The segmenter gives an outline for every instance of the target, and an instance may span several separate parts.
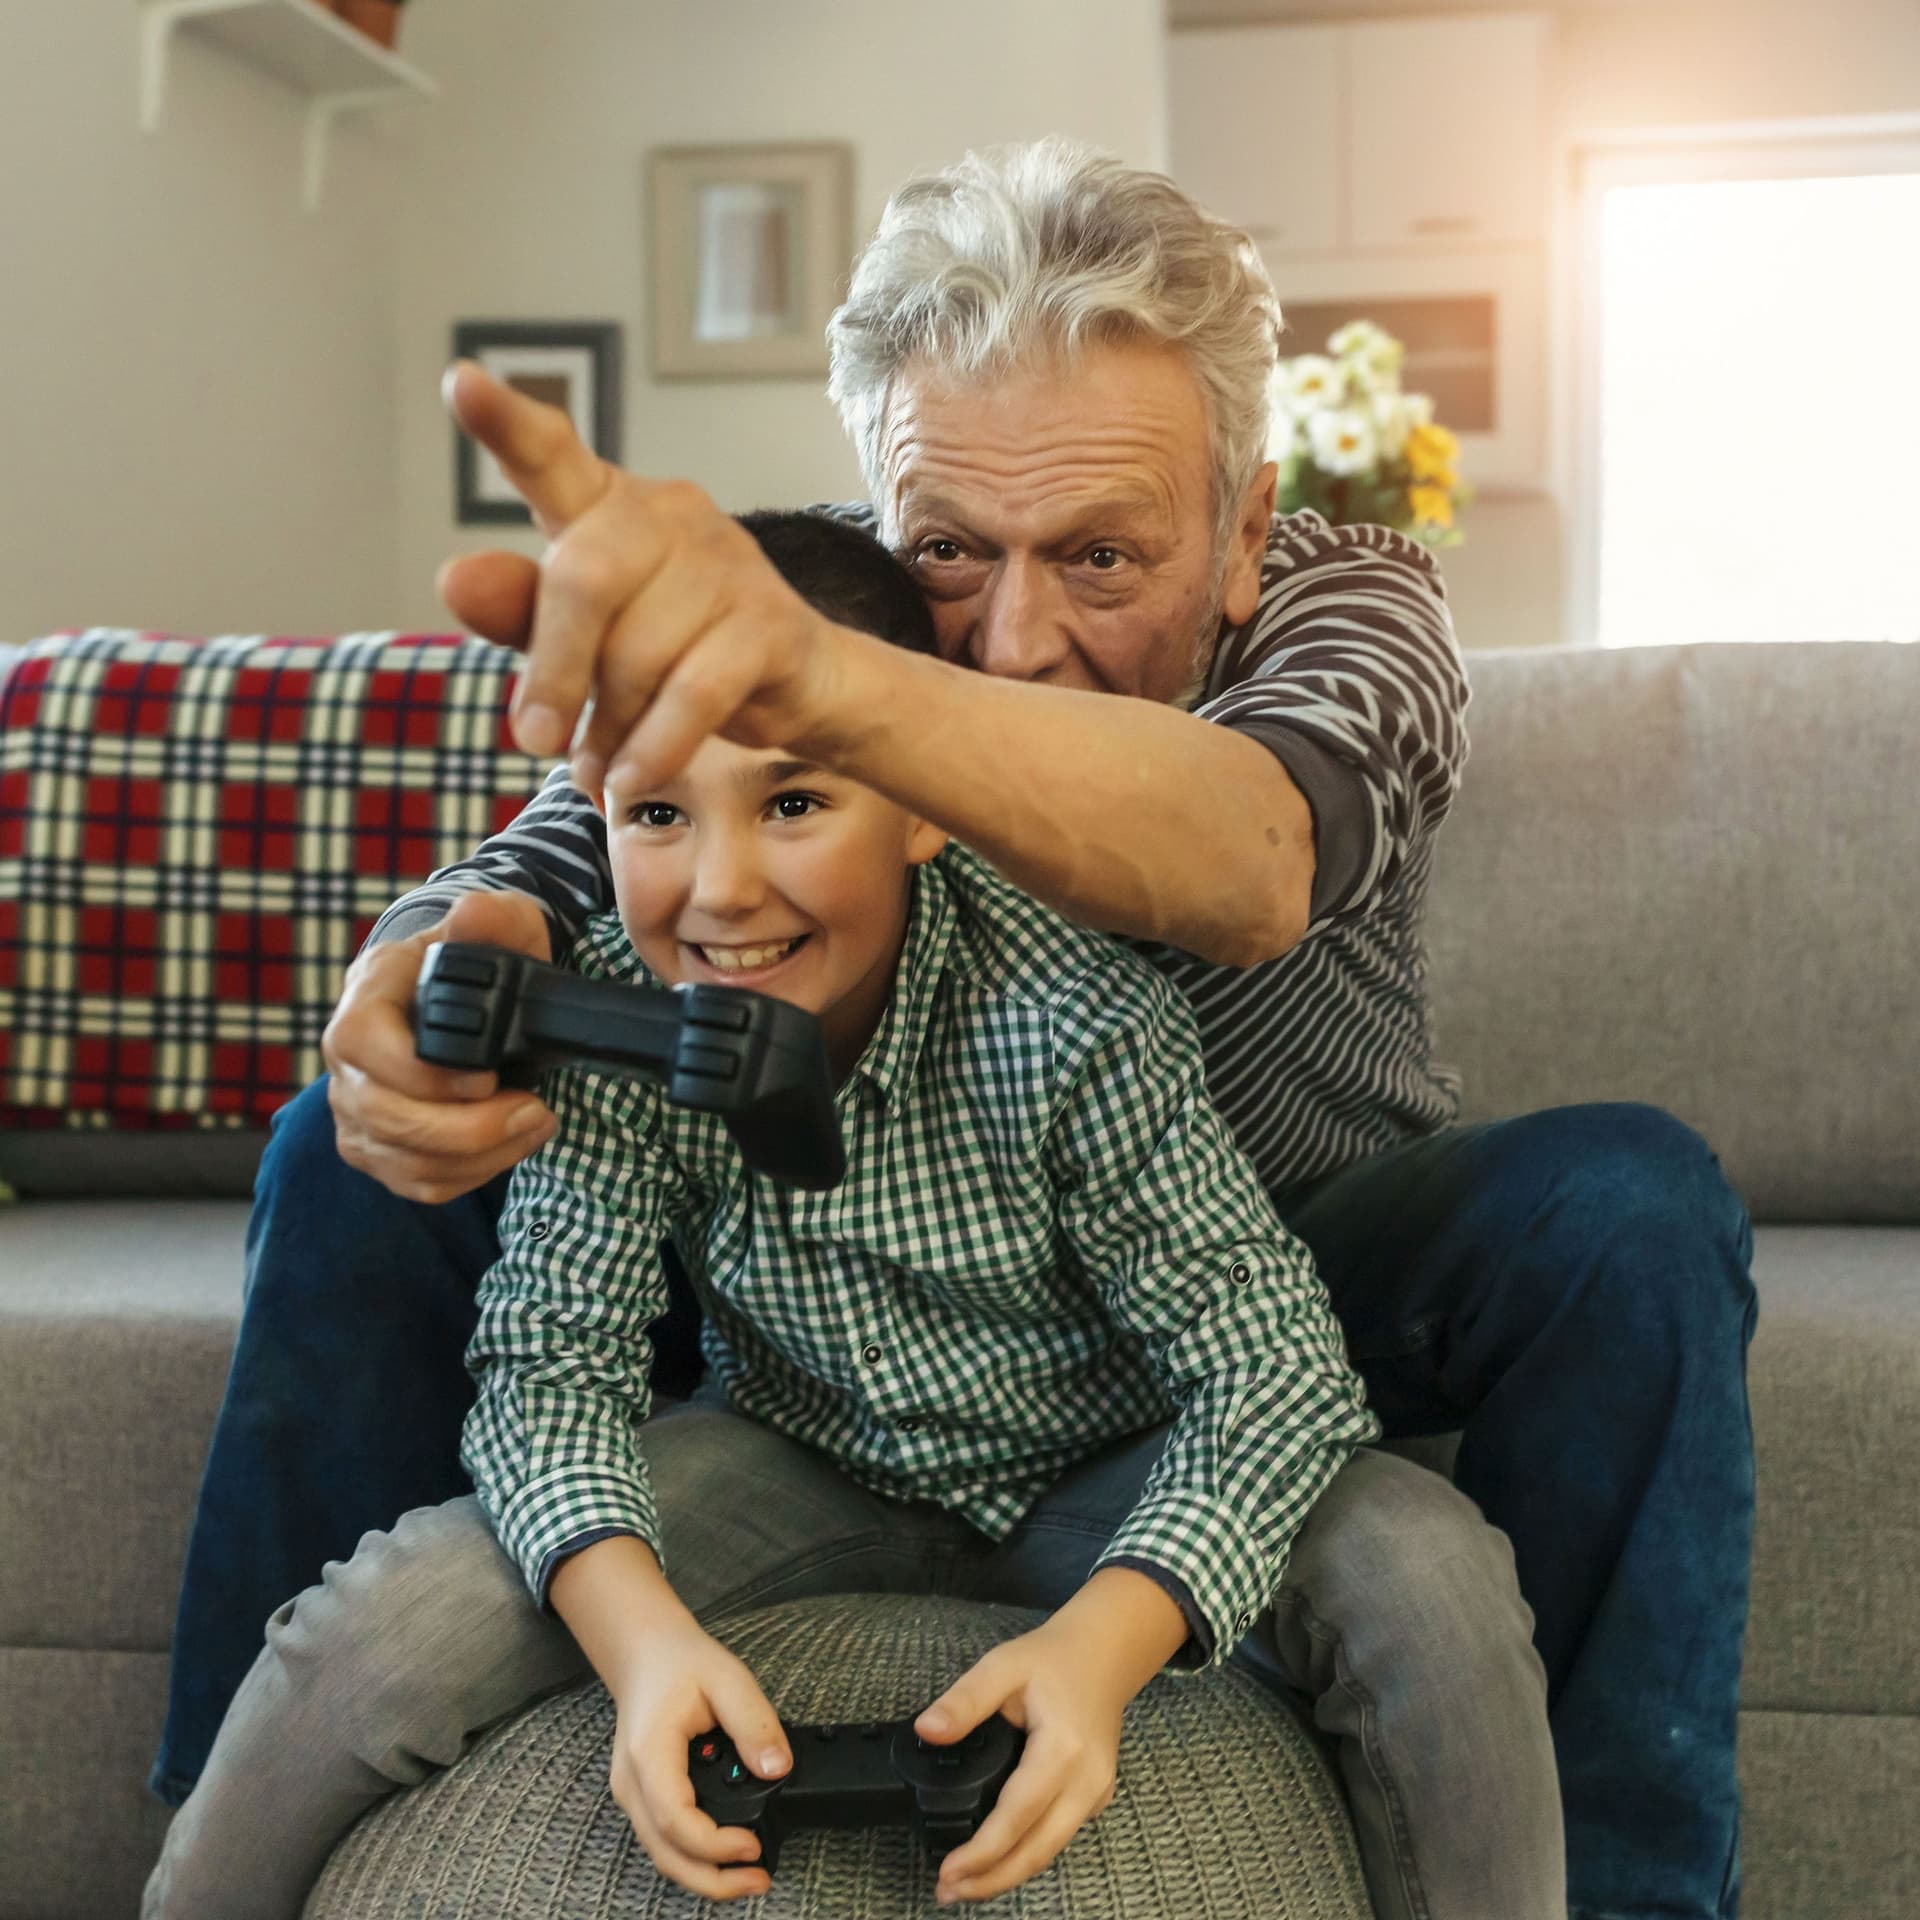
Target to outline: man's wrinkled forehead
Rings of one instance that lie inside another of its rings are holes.
[[[1180,516],[1189,495],[1210,485],[1205,411],[1182,363],[1159,362],[1143,370],[1135,356],[1096,355],[1068,367],[1047,367],[957,387],[925,372],[903,375],[890,391],[880,447],[886,518],[937,511],[958,514],[1059,513],[1113,512],[1165,527]]]

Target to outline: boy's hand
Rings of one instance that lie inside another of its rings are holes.
[[[450,610],[470,629],[528,656],[514,702],[514,735],[528,753],[565,753],[590,694],[587,729],[571,756],[574,784],[598,794],[615,754],[634,781],[670,780],[711,733],[754,748],[794,743],[825,709],[837,629],[790,588],[750,535],[692,483],[646,481],[599,457],[579,438],[566,412],[511,389],[474,362],[461,360],[443,377],[443,398],[463,431],[491,452],[550,542],[540,561],[501,551],[457,557],[442,567],[438,586]]]
[[[628,1673],[614,1689],[617,1717],[610,1778],[611,1791],[659,1872],[690,1890],[714,1899],[728,1900],[767,1892],[771,1877],[756,1865],[760,1844],[745,1828],[723,1828],[697,1807],[688,1769],[689,1742],[717,1725],[733,1740],[742,1761],[762,1779],[778,1779],[791,1767],[791,1754],[778,1718],[746,1664],[690,1620],[648,1631],[629,1651]]]
[[[523,894],[487,891],[462,895],[442,922],[419,933],[371,948],[354,960],[321,1040],[340,1157],[401,1197],[436,1205],[471,1191],[545,1144],[559,1123],[532,1093],[500,1088],[497,1075],[430,1065],[415,1053],[411,1014],[418,974],[427,946],[440,939],[476,941],[506,947],[544,962],[552,959],[548,926],[537,903]]]
[[[1064,1610],[1042,1626],[991,1650],[916,1719],[914,1729],[926,1739],[942,1744],[961,1738],[996,1710],[1028,1733],[1024,1755],[977,1834],[947,1856],[939,1872],[939,1904],[988,1899],[1026,1880],[1049,1864],[1086,1821],[1112,1800],[1123,1712],[1138,1683],[1117,1669],[1101,1637],[1077,1631]]]

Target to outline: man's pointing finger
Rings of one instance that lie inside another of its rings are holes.
[[[595,504],[609,490],[613,470],[580,439],[568,415],[501,382],[476,361],[455,360],[443,376],[441,396],[463,431],[494,455],[509,483],[525,498],[542,533],[554,539]]]

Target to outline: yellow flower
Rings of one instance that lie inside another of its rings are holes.
[[[1445,528],[1453,525],[1453,504],[1448,488],[1438,485],[1414,485],[1409,490],[1409,502],[1414,519],[1418,524]]]
[[[1435,423],[1414,426],[1409,433],[1404,448],[1404,457],[1415,480],[1451,484],[1454,477],[1452,466],[1458,452],[1458,441],[1450,431]]]

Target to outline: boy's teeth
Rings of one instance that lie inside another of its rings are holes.
[[[746,971],[769,965],[786,956],[799,943],[797,939],[779,945],[736,949],[716,949],[703,946],[699,949],[704,959],[716,969],[724,971]]]

